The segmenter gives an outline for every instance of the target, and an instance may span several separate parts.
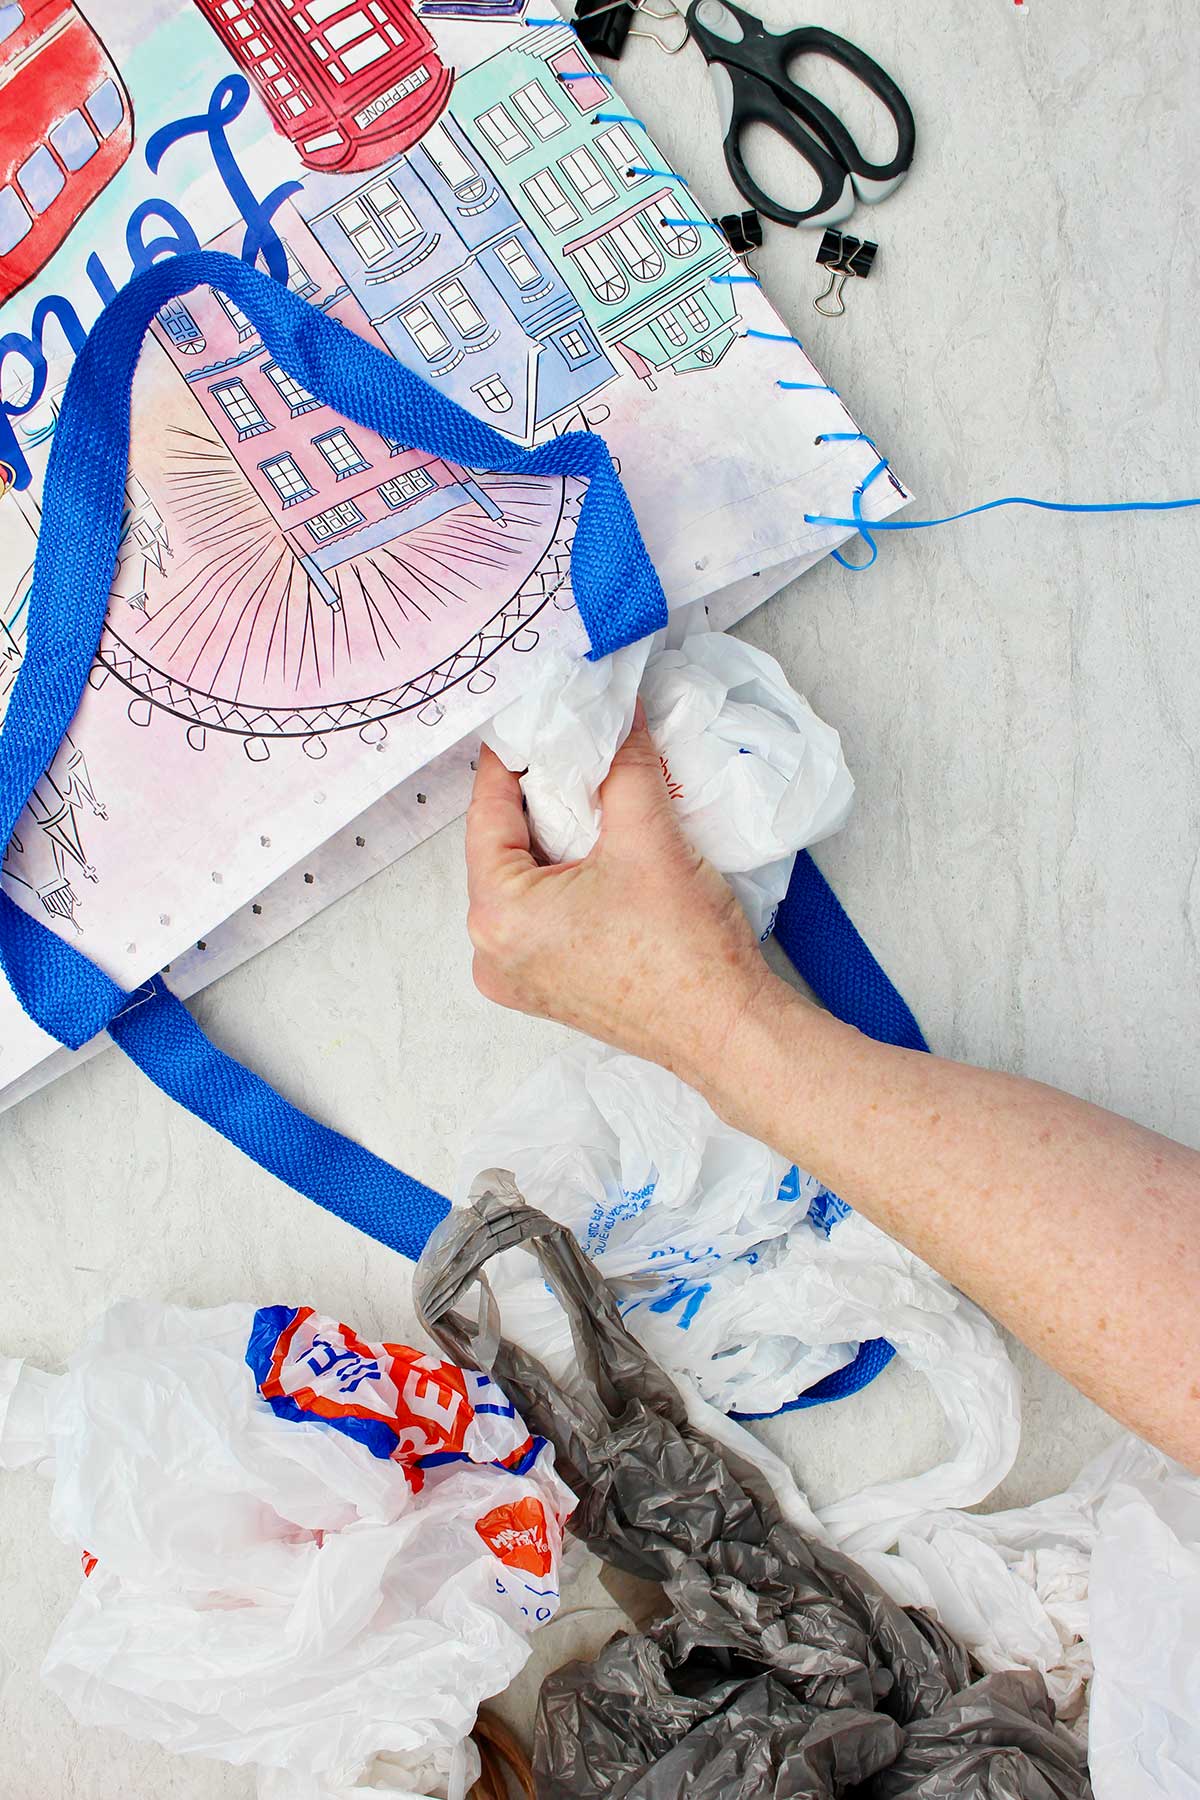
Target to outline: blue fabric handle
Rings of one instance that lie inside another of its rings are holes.
[[[281,367],[342,415],[384,435],[475,469],[576,477],[587,482],[570,559],[575,598],[596,658],[665,624],[666,600],[602,438],[573,432],[526,452],[429,386],[412,372],[267,277],[230,256],[208,251],[169,259],[137,275],[105,309],[76,359],[63,399],[45,482],[24,657],[0,736],[0,843],[6,845],[36,782],[49,765],[77,709],[98,646],[117,555],[129,451],[130,393],[141,344],[151,319],[167,301],[201,284],[217,288],[242,308]],[[0,891],[0,966],[29,1016],[61,1044],[76,1049],[103,1029],[157,1086],[280,1179],[389,1247],[415,1259],[449,1206],[444,1197],[297,1109],[250,1071],[213,1046],[159,975],[131,994]],[[832,1010],[877,1038],[925,1048],[914,1020],[807,855],[801,855],[775,930],[800,972]],[[850,1368],[817,1387],[848,1393],[877,1371],[878,1351]],[[807,1404],[836,1395],[814,1390]]]
[[[776,917],[774,935],[803,979],[828,1010],[875,1040],[908,1049],[927,1052],[929,1047],[910,1009],[863,940],[809,853],[803,851],[797,858],[789,888]]]
[[[6,846],[35,783],[48,767],[78,706],[99,643],[118,551],[129,451],[131,388],[148,323],[167,301],[202,284],[223,291],[253,321],[273,359],[313,394],[367,428],[471,468],[579,478],[588,483],[573,541],[571,567],[575,596],[595,658],[666,624],[665,598],[605,444],[593,433],[569,433],[527,453],[338,322],[234,257],[207,251],[166,260],[139,274],[107,305],[74,362],[61,407],[44,487],[24,658],[0,735],[0,843]],[[413,1258],[448,1207],[443,1197],[293,1108],[267,1085],[213,1047],[159,978],[131,996],[81,953],[0,893],[0,966],[29,1016],[61,1044],[76,1049],[104,1029],[157,1085],[281,1179]]]

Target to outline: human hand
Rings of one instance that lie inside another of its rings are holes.
[[[704,1086],[740,1021],[773,980],[740,906],[728,884],[686,841],[675,819],[661,764],[639,702],[634,725],[601,790],[601,835],[587,858],[548,868],[535,862],[518,779],[484,746],[467,817],[468,927],[474,949],[474,982],[486,997],[511,1009],[553,1018],[635,1055],[660,1063],[697,1087]]]

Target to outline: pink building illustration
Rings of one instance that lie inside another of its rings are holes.
[[[434,519],[463,507],[498,521],[501,508],[465,470],[345,421],[309,393],[269,357],[255,327],[233,301],[215,289],[202,289],[169,304],[153,323],[155,332],[322,598],[335,611],[343,602],[331,573],[355,556],[377,550]],[[341,277],[299,216],[286,207],[279,215],[288,253],[291,287],[361,336],[386,350]],[[233,227],[209,247],[235,252],[240,232]]]
[[[461,685],[480,694],[496,679],[486,665],[507,647],[530,649],[538,637],[531,623],[546,605],[570,605],[569,559],[583,487],[563,478],[468,470],[340,418],[276,364],[251,322],[224,295],[203,287],[165,305],[154,322],[155,434],[135,445],[137,486],[130,489],[128,567],[118,571],[91,686],[114,682],[126,690],[129,720],[144,729],[169,716],[183,724],[189,749],[202,752],[210,733],[239,735],[251,761],[267,759],[272,740],[300,740],[307,755],[319,759],[331,733],[357,731],[368,745],[382,746],[391,719],[407,714],[429,726],[442,718],[445,696]],[[388,354],[338,270],[293,208],[277,211],[294,292]],[[241,232],[229,231],[213,247],[237,250]]]

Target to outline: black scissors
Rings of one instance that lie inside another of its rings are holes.
[[[828,227],[848,219],[857,200],[877,203],[893,192],[910,168],[915,150],[915,121],[905,96],[889,75],[856,45],[818,26],[804,26],[780,33],[769,32],[759,19],[727,0],[693,0],[686,13],[687,29],[708,62],[720,112],[725,160],[734,184],[751,205],[773,220],[789,226]],[[868,161],[843,123],[822,101],[795,82],[788,74],[790,61],[803,54],[823,56],[846,67],[888,110],[897,128],[897,151],[889,163],[875,164]],[[787,141],[812,167],[821,183],[820,195],[810,208],[798,212],[777,202],[759,186],[747,167],[741,148],[743,132],[752,124],[763,123]]]

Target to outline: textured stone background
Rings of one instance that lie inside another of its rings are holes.
[[[1200,514],[1078,521],[1014,512],[885,542],[876,570],[858,578],[827,562],[745,624],[842,733],[860,793],[852,823],[820,859],[941,1051],[1053,1081],[1194,1143],[1200,1141],[1197,994],[1200,960],[1200,640],[1196,604]],[[1085,500],[1198,492],[1196,319],[1199,30],[1194,7],[1172,0],[1144,9],[1102,0],[877,7],[868,0],[764,0],[770,23],[823,22],[867,46],[908,91],[922,132],[916,173],[892,201],[853,226],[881,241],[877,271],[833,324],[814,316],[814,238],[773,228],[759,266],[768,290],[918,496],[915,515],[938,514],[1007,493]],[[108,1302],[129,1293],[183,1302],[311,1300],[373,1334],[399,1335],[409,1319],[407,1266],[270,1181],[154,1090],[114,1051],[1,1118],[5,1251],[0,1349],[56,1366]],[[458,824],[206,994],[198,1009],[207,1029],[301,1104],[437,1184],[450,1180],[462,1127],[559,1041],[558,1030],[495,1011],[471,989]],[[50,1537],[43,1484],[24,1475],[0,1482],[0,1783],[8,1800],[229,1799],[251,1795],[248,1775],[77,1728],[36,1679],[43,1650],[78,1581],[77,1553]],[[939,1453],[938,1417],[920,1383],[894,1368],[856,1400],[767,1429],[818,1499],[925,1465]],[[621,65],[624,93],[714,212],[733,204],[700,54],[666,58],[639,42]],[[1022,1501],[1061,1486],[1114,1427],[1033,1359],[1019,1352],[1027,1405],[1022,1459],[994,1503]],[[619,1614],[582,1610],[544,1633],[535,1662],[509,1698],[515,1717],[526,1716],[540,1667],[607,1635]],[[586,1576],[566,1601],[574,1609],[607,1603]]]

